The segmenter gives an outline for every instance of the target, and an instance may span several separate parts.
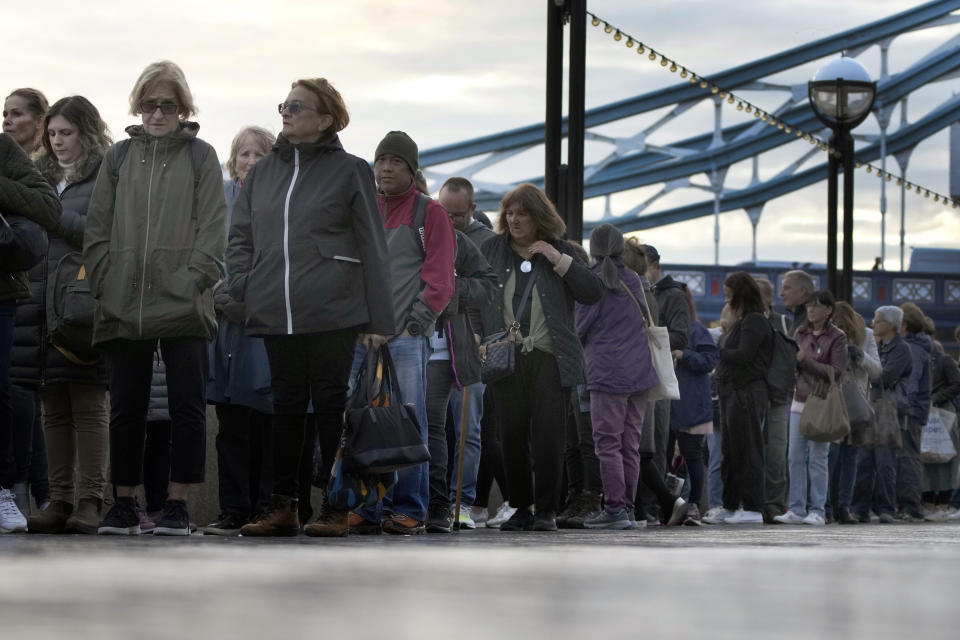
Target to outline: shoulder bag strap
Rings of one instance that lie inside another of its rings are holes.
[[[522,295],[520,305],[514,315],[514,322],[509,329],[510,333],[514,335],[519,335],[520,327],[520,319],[524,312],[538,274],[537,270],[534,268]]]
[[[623,289],[630,297],[636,305],[647,327],[653,326],[652,322],[648,315],[649,313],[623,281],[621,281],[621,286]]]

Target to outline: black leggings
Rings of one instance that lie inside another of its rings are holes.
[[[688,502],[692,504],[699,504],[704,480],[704,467],[702,455],[704,436],[681,432],[677,432],[677,442],[686,467],[690,485],[689,498]]]

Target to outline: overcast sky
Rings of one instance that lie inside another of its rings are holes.
[[[543,121],[546,0],[300,0],[136,3],[111,1],[84,3],[50,0],[36,5],[21,2],[5,8],[0,34],[8,52],[3,77],[7,89],[33,85],[53,100],[72,94],[84,94],[96,104],[118,139],[136,119],[126,114],[128,94],[143,66],[158,59],[172,59],[183,67],[199,107],[200,136],[213,143],[224,162],[233,136],[242,125],[258,124],[277,132],[280,123],[276,108],[296,77],[325,76],[339,88],[351,112],[351,124],[341,135],[347,150],[369,159],[381,135],[394,128],[408,131],[423,149]],[[700,73],[707,75],[905,10],[916,3],[887,0],[649,1],[591,0],[587,8]],[[825,182],[768,203],[760,227],[760,259],[824,260]],[[587,108],[671,85],[678,79],[591,27],[587,42]],[[960,246],[960,213],[908,195],[907,245]],[[658,245],[665,261],[712,261],[713,220],[705,219],[643,232],[642,238]],[[866,267],[879,252],[879,189],[876,179],[857,172],[857,264]],[[909,178],[945,193],[948,189],[948,137],[946,131],[918,146],[911,160]],[[891,73],[903,69],[958,32],[957,24],[898,37],[891,50]],[[721,261],[731,263],[750,259],[750,226],[743,211],[723,215]],[[649,141],[659,144],[712,129],[712,106],[695,109]],[[542,174],[542,148],[481,176],[502,183]],[[910,100],[909,118],[916,120],[960,88],[956,79],[925,89]],[[888,190],[888,265],[896,268],[899,194]],[[775,175],[803,150],[793,146],[761,158],[761,176]],[[614,197],[613,213],[626,211],[645,199],[650,189]],[[631,135],[659,113],[604,128],[611,135]],[[704,192],[679,192],[655,205],[651,211],[705,198]],[[806,82],[823,60],[776,78],[787,83]],[[732,168],[727,188],[744,187],[751,171],[748,163]],[[784,100],[783,94],[757,93],[749,96],[771,111]],[[878,77],[879,53],[875,47],[858,58]],[[605,155],[607,148],[591,144],[587,160]],[[599,200],[587,203],[588,215],[598,215],[604,204]],[[878,130],[873,117],[862,126],[864,133]],[[726,123],[736,122],[736,112],[725,112]]]

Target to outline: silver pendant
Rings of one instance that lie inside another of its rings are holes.
[[[532,264],[529,260],[525,260],[521,262],[520,269],[523,273],[527,273],[531,272],[532,268]]]

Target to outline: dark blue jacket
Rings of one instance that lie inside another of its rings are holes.
[[[908,333],[903,337],[910,349],[912,357],[912,370],[906,384],[906,395],[909,406],[908,417],[923,424],[927,422],[931,405],[931,387],[930,362],[932,347],[931,339],[926,335],[921,333]]]
[[[711,394],[710,374],[715,367],[719,358],[719,351],[712,337],[706,328],[697,321],[692,321],[687,346],[683,351],[683,355],[678,361],[675,368],[680,390],[681,399],[671,401],[670,418],[670,426],[672,430],[684,431],[696,426],[712,421],[714,415]]]
[[[210,365],[206,391],[208,403],[242,405],[266,414],[273,414],[273,406],[270,368],[262,338],[247,336],[242,325],[227,318],[225,311],[219,306],[220,296],[214,296],[217,309],[218,331],[209,348]],[[240,192],[240,183],[228,180],[225,184],[225,195],[227,203],[227,230],[230,226],[234,205]]]

